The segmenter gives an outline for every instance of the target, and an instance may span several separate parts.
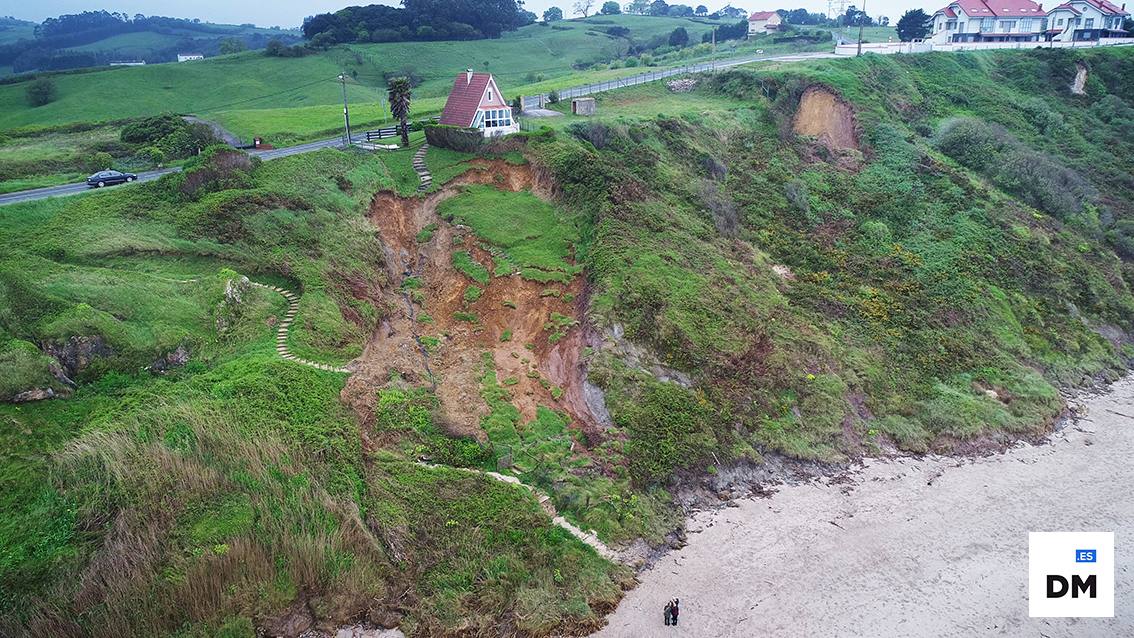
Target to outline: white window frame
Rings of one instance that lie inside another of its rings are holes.
[[[1002,20],[999,24],[1000,32],[1006,33],[1010,33],[1015,29],[1016,25],[1016,20]]]
[[[980,32],[992,32],[995,27],[995,18],[985,17],[981,19],[981,23]]]
[[[1093,29],[1094,27],[1094,19],[1093,17],[1091,18],[1087,18],[1085,19],[1084,28],[1087,29]]]
[[[491,88],[487,88],[487,101],[491,102],[493,99],[493,93]]]
[[[1024,32],[1028,33],[1032,32],[1033,26],[1033,20],[1030,18],[1024,18],[1019,21],[1020,25],[1020,32]]]

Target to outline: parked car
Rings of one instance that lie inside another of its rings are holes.
[[[137,175],[132,173],[127,173],[111,170],[96,173],[88,177],[86,182],[89,187],[101,187],[128,182],[132,182],[137,179]]]

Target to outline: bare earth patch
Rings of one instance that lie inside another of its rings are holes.
[[[584,303],[581,277],[574,277],[568,284],[531,282],[517,275],[491,276],[486,284],[474,282],[452,266],[452,253],[464,250],[491,274],[495,267],[490,250],[468,228],[447,223],[436,213],[439,203],[460,193],[460,187],[469,184],[488,184],[507,191],[531,190],[546,197],[550,189],[540,184],[530,165],[514,165],[499,161],[476,160],[472,169],[426,198],[403,198],[384,192],[374,198],[369,217],[379,231],[386,248],[392,286],[386,294],[388,307],[395,309],[367,344],[362,355],[352,364],[356,370],[341,393],[366,424],[372,422],[376,391],[396,374],[414,384],[434,386],[440,405],[440,421],[450,434],[487,440],[479,422],[489,408],[479,395],[483,373],[482,353],[491,352],[497,373],[525,422],[535,418],[537,406],[544,405],[568,413],[574,426],[593,435],[597,426],[584,401],[585,372],[579,363],[584,331],[577,325],[556,339],[552,337],[562,330],[547,327],[554,314],[579,320]],[[483,290],[475,301],[465,299],[469,285]],[[434,229],[425,242],[421,231]]]

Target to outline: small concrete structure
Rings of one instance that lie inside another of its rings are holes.
[[[177,54],[177,62],[181,63],[184,62],[199,60],[202,60],[206,57],[202,54],[198,53],[189,53],[185,54]]]
[[[575,115],[594,115],[596,112],[596,105],[595,98],[591,97],[582,97],[572,99],[572,113]]]

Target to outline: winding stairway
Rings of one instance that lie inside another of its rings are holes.
[[[288,309],[284,318],[277,327],[276,351],[284,359],[303,365],[326,371],[345,373],[351,373],[349,369],[316,362],[304,359],[291,354],[287,345],[288,330],[295,319],[298,309],[299,297],[290,291],[279,287],[262,284],[255,282],[250,282],[253,286],[265,289],[282,295],[288,301]]]
[[[425,157],[429,147],[428,143],[424,143],[413,156],[412,163],[413,168],[419,177],[421,184],[417,187],[418,192],[425,192],[432,186],[432,176],[425,162]]]

